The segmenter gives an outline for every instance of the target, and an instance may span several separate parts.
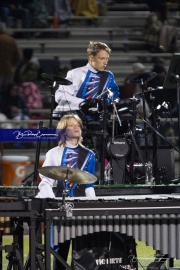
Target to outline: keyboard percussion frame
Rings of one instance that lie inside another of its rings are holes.
[[[50,247],[49,243],[51,226],[53,221],[54,240],[55,244],[83,235],[90,233],[104,231],[114,231],[129,235],[141,241],[145,241],[147,245],[154,246],[155,249],[169,254],[170,259],[175,257],[180,259],[180,195],[162,194],[164,195],[142,195],[120,196],[88,198],[67,198],[66,203],[67,204],[64,210],[62,210],[63,206],[61,202],[62,198],[48,202],[47,203],[48,206],[45,211],[45,222],[46,226],[45,233],[45,259],[47,270],[51,263],[50,252]],[[56,204],[59,209],[54,209]]]
[[[31,269],[35,269],[36,261],[36,252],[35,245],[37,237],[36,235],[37,225],[37,218],[39,217],[39,213],[35,208],[33,209],[31,204],[32,200],[13,197],[0,197],[0,217],[8,217],[11,219],[15,220],[16,225],[10,229],[14,232],[12,234],[13,238],[13,242],[11,246],[2,245],[2,240],[0,244],[1,259],[0,270],[4,270],[2,263],[2,250],[10,250],[13,256],[18,254],[18,258],[16,258],[15,263],[16,267],[21,270],[25,270],[24,265],[24,254],[23,245],[23,231],[22,227],[24,222],[29,224],[29,253],[30,255],[28,259],[28,266]],[[2,231],[0,231],[1,240],[3,239]],[[8,267],[10,267],[9,264],[11,265],[11,260],[9,260]],[[19,227],[18,231],[15,229]],[[8,268],[6,269],[12,269]]]
[[[53,223],[56,231],[60,220],[60,234],[55,238],[64,241],[66,236],[71,238],[71,229],[75,235],[74,237],[87,233],[91,233],[101,231],[114,231],[130,235],[141,241],[145,241],[147,245],[155,246],[156,250],[161,250],[166,252],[170,258],[175,258],[180,259],[180,195],[176,194],[158,194],[156,195],[131,195],[109,196],[90,198],[66,198],[64,203],[62,198],[50,199],[0,197],[0,217],[9,217],[23,223],[28,221],[29,229],[29,261],[30,269],[35,269],[37,261],[37,246],[40,244],[44,251],[44,265],[41,269],[51,269],[51,254],[56,255],[50,246],[51,240],[51,229]],[[44,244],[38,242],[37,233],[37,226],[40,222],[44,222]],[[28,269],[25,264],[20,270]],[[67,270],[71,270],[71,266],[67,266]],[[1,250],[6,248],[0,245]],[[104,224],[100,223],[103,219]],[[19,235],[20,240],[23,236]],[[0,270],[2,270],[2,266],[0,266]]]

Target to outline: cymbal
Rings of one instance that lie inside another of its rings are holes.
[[[145,82],[143,81],[149,81],[157,76],[157,73],[153,72],[146,72],[144,73],[133,75],[128,76],[125,80],[125,82],[130,83],[140,83],[141,81]]]
[[[162,91],[163,89],[163,87],[160,87],[154,88],[151,87],[149,88],[143,92],[146,93],[151,93],[159,91]]]
[[[73,182],[79,184],[84,184],[93,183],[97,181],[97,178],[93,175],[89,173],[88,172],[73,168],[61,166],[43,166],[45,167],[41,167],[38,169],[39,173],[47,177],[51,178],[55,180],[62,181],[68,180],[69,182]]]
[[[163,87],[159,87],[155,88],[149,87],[148,89],[143,92],[145,93],[143,94],[150,93],[154,93],[158,91],[162,91],[163,89]],[[142,95],[143,93],[141,92],[137,92],[139,93],[135,94],[135,96]]]
[[[61,85],[70,85],[73,83],[68,80],[62,77],[56,75],[44,73],[42,73],[41,76],[44,80],[52,84],[52,83],[56,82],[60,84]]]
[[[132,105],[133,103],[136,104],[140,103],[140,100],[137,98],[133,98],[135,97],[131,98],[122,99],[117,102],[116,101],[116,105],[115,103],[117,110],[118,108],[118,112],[120,109],[128,108],[126,109],[131,108],[132,108]],[[110,110],[111,109],[113,108],[112,105],[113,104],[109,105]]]

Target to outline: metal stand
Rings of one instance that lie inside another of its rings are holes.
[[[154,131],[153,134],[153,140],[152,138],[153,146],[153,175],[156,176],[158,172],[157,162],[157,158],[158,142],[158,137],[156,133]],[[151,96],[150,95],[151,105],[151,110],[152,112],[151,117],[152,125],[157,131],[157,118],[155,114],[155,109],[154,105],[155,97]]]
[[[23,222],[18,221],[16,225],[18,226],[12,226],[13,234],[13,242],[11,245],[7,246],[5,246],[5,251],[9,253],[8,254],[6,257],[9,261],[7,268],[7,270],[13,269],[14,270],[21,270],[25,269],[23,267]]]
[[[144,132],[145,150],[145,165],[143,164],[145,167],[145,184],[150,184],[150,185],[154,184],[153,170],[152,166],[152,162],[150,160],[149,162],[148,153],[148,146],[147,133],[148,135],[146,121],[147,120],[146,115],[146,105],[145,92],[145,88],[143,78],[141,78],[141,84],[140,82],[142,92],[143,110],[144,128]]]
[[[178,135],[179,133],[178,142],[178,147],[180,151],[180,90],[179,79],[179,75],[176,75],[176,80],[177,84],[176,82],[177,96],[177,104],[178,120]],[[180,159],[180,154],[179,156],[179,161]]]
[[[104,184],[104,177],[105,179],[104,175],[105,163],[106,149],[108,133],[107,132],[107,125],[108,115],[107,104],[107,100],[105,99],[103,99],[103,110],[102,114],[103,120],[103,133],[102,138],[103,136],[102,141],[103,141],[102,145],[102,149],[101,164],[101,177],[100,181],[103,182],[99,184]]]
[[[36,147],[36,154],[34,167],[34,171],[29,175],[25,178],[23,179],[19,185],[23,185],[22,186],[26,184],[27,180],[32,176],[33,176],[33,179],[31,183],[31,186],[36,186],[38,185],[37,181],[38,173],[39,162],[40,152],[41,142],[40,138],[37,142]],[[39,128],[43,128],[43,123],[41,120],[39,123]]]
[[[136,127],[135,128],[136,120],[136,116],[137,112],[136,108],[137,102],[138,100],[136,98],[132,98],[132,106],[131,110],[132,118],[132,125],[131,127],[129,122],[128,125],[129,129],[128,131],[128,135],[130,136],[132,144],[131,142],[130,162],[129,160],[129,175],[130,183],[133,184],[134,184],[134,166],[135,154],[135,150],[137,151],[144,166],[145,168],[145,164],[139,149],[135,139]]]
[[[178,136],[179,134],[178,143],[178,147],[180,151],[180,92],[179,94],[180,88],[179,82],[180,66],[180,53],[174,53],[172,57],[168,71],[165,79],[163,87],[164,89],[168,89],[171,91],[172,89],[176,89],[177,93],[177,106],[178,124]],[[179,156],[179,161],[180,159],[180,154]],[[178,152],[180,153],[179,150]]]
[[[46,223],[45,230],[45,269],[51,269],[51,261],[50,257],[51,253],[67,270],[73,270],[60,255],[56,252],[54,250],[50,245],[51,240],[50,237],[50,232],[52,224],[52,220],[51,215],[52,214],[48,215],[48,211],[49,213],[52,211],[49,212],[48,209],[46,212],[45,210],[45,225]],[[72,203],[65,203],[65,199],[67,194],[67,190],[66,187],[64,191],[63,189],[62,198],[62,205],[59,205],[59,206],[58,210],[64,215],[68,218],[71,217],[72,217],[72,210],[74,206]],[[59,227],[59,231],[61,228],[61,223]],[[60,221],[62,217],[63,216],[60,216]]]
[[[52,128],[53,112],[54,108],[55,98],[54,99],[55,95],[55,90],[57,90],[57,86],[56,82],[53,82],[53,85],[52,83],[50,84],[51,96],[51,102],[50,113],[49,124],[49,128]],[[48,143],[47,152],[50,148],[50,142],[48,139]]]
[[[138,99],[134,98],[132,98],[131,101],[131,110],[129,109],[130,113],[131,111],[132,116],[130,116],[133,122],[131,127],[129,123],[129,129],[127,134],[124,135],[128,138],[130,137],[132,143],[131,144],[131,150],[129,168],[129,173],[130,183],[133,184],[134,184],[134,164],[135,150],[136,150],[138,154],[145,169],[146,171],[147,165],[146,163],[145,163],[137,144],[135,138],[135,131],[136,113],[136,106],[138,102]],[[117,117],[120,127],[121,125],[121,121],[119,116],[118,113],[115,102],[113,100],[112,104],[114,109],[112,117],[112,133],[111,144],[115,143],[114,142],[114,136],[115,120]],[[127,153],[128,155],[128,152],[126,152],[125,157]],[[148,174],[149,176],[149,171]],[[122,154],[121,152],[120,154]],[[125,168],[124,169],[125,171]]]
[[[52,128],[52,122],[53,116],[54,104],[55,100],[54,98],[56,89],[57,90],[59,85],[70,85],[73,83],[69,81],[68,80],[63,78],[56,75],[43,73],[42,72],[41,76],[48,84],[50,88],[51,92],[51,102],[50,115],[49,124],[49,128]],[[50,141],[48,141],[48,147],[47,152],[50,148]]]

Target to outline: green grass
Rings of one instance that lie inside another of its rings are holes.
[[[137,247],[136,251],[137,250],[138,265],[138,269],[146,269],[149,263],[153,262],[155,258],[155,256],[154,256],[156,252],[151,246],[145,246],[147,245],[143,242],[139,242],[141,241],[136,240]],[[178,260],[174,259],[174,267],[179,267],[180,269],[180,260]],[[168,269],[168,262],[167,260],[166,266]]]
[[[152,247],[148,246],[143,242],[136,240],[137,246],[136,250],[137,252],[138,265],[138,269],[146,269],[149,263],[153,262],[154,260],[155,251],[154,251]],[[26,235],[25,234],[24,241],[24,253],[25,255],[24,262],[26,261],[27,253],[28,255],[29,237]],[[3,239],[3,246],[6,245],[11,245],[12,241],[12,237],[10,236],[4,236]],[[3,270],[7,269],[8,263],[9,262],[6,258],[7,252],[6,254],[3,250]],[[174,267],[180,267],[180,260],[174,260]],[[69,257],[68,263],[70,263],[71,258]]]

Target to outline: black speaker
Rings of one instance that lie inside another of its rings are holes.
[[[171,180],[175,178],[175,164],[174,153],[174,149],[168,147],[160,146],[157,151],[156,155],[157,167],[157,171],[164,170],[166,175],[166,179],[168,180]],[[154,164],[153,155],[153,148],[148,146],[147,153],[148,160],[145,160],[146,155],[146,151],[145,148],[141,148],[142,156],[145,162],[151,161],[153,165]],[[154,175],[155,178],[159,176]]]

